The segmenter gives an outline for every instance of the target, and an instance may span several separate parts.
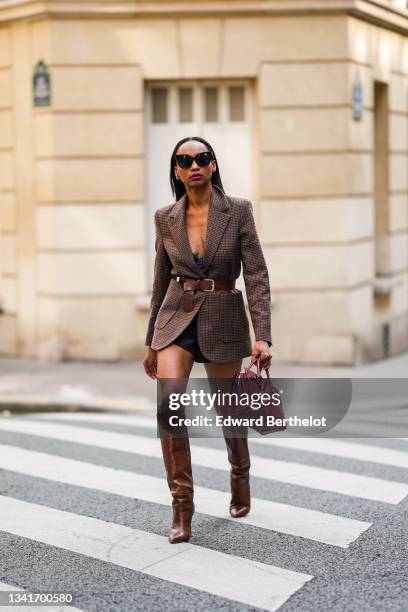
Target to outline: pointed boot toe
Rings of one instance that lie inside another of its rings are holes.
[[[250,506],[242,505],[233,505],[235,506],[230,506],[230,515],[234,518],[240,518],[246,516],[250,511]]]
[[[172,544],[184,542],[188,542],[191,536],[191,529],[184,527],[178,526],[170,529],[169,536],[169,542]]]

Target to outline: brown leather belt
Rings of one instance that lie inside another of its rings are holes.
[[[172,275],[178,283],[183,283],[184,294],[183,295],[183,310],[190,313],[193,309],[193,300],[194,292],[198,290],[206,292],[212,292],[215,290],[230,290],[235,288],[235,280],[207,279],[198,279],[188,278],[181,276]]]

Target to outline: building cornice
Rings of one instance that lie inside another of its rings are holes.
[[[20,0],[0,0],[0,22],[8,22],[24,19],[55,18],[107,18],[152,17],[160,18],[167,17],[181,17],[254,16],[308,14],[322,14],[326,15],[345,14],[408,35],[408,11],[391,6],[384,0],[207,0],[202,3],[185,0]]]

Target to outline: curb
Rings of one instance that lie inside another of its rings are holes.
[[[140,403],[135,403],[132,399],[95,397],[81,400],[63,400],[59,399],[54,396],[38,395],[0,395],[0,413],[2,412],[3,416],[8,413],[45,412],[99,412],[110,411],[141,412],[146,410],[148,406],[144,406]]]

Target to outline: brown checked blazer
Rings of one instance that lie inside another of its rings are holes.
[[[174,203],[158,209],[155,214],[156,238],[155,246],[156,252],[150,316],[145,344],[155,350],[159,350],[172,343],[198,312],[198,341],[202,352],[206,358],[213,362],[228,362],[252,355],[252,348],[248,320],[242,293],[239,289],[208,292],[198,291],[194,292],[192,312],[184,312],[182,302],[184,286],[171,277],[171,273],[193,278],[236,279],[240,276],[242,263],[244,280],[250,313],[256,340],[265,340],[272,345],[270,288],[267,268],[257,233],[250,201],[225,195],[221,189],[213,184],[208,213],[206,244],[203,269],[195,263],[188,237],[185,215],[187,200],[187,193]]]

